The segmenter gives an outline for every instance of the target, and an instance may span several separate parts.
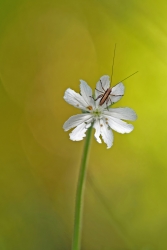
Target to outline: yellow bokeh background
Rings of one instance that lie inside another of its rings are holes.
[[[67,119],[80,111],[65,102],[63,98],[64,92],[69,87],[79,93],[79,80],[83,79],[93,88],[102,75],[111,75],[114,46],[117,42],[113,81],[113,85],[138,70],[138,73],[124,82],[126,90],[125,95],[114,107],[131,107],[137,112],[138,120],[132,123],[135,128],[132,133],[123,135],[114,132],[114,146],[107,151],[105,144],[98,144],[93,137],[92,141],[85,192],[82,238],[82,250],[167,250],[167,149],[166,145],[167,131],[166,127],[167,115],[166,97],[167,91],[167,34],[166,17],[167,2],[163,0],[155,1],[127,0],[129,1],[99,0],[80,1],[74,0],[13,0],[0,0],[0,141],[0,192],[1,196],[0,217],[0,250],[64,250],[71,249],[71,243],[73,224],[76,186],[84,142],[74,142],[69,140],[69,133],[63,131],[62,126]]]

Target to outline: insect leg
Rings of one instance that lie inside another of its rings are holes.
[[[101,78],[100,80],[101,86],[104,91],[106,90],[103,88]]]
[[[112,101],[110,97],[109,95],[106,101],[106,107],[109,112],[109,107],[112,103]],[[109,106],[108,104],[109,100],[111,102]]]
[[[113,95],[112,93],[109,95],[114,96],[125,96],[123,95]]]
[[[94,98],[95,101],[102,97],[104,95],[103,94],[99,95],[95,100]]]
[[[88,96],[90,97],[95,101],[102,97],[104,95],[103,94],[99,95],[96,99],[92,96]]]
[[[103,92],[95,88],[96,90],[102,93],[103,93]]]
[[[108,105],[107,107],[110,97],[108,97],[106,101],[106,107],[109,112]]]
[[[109,99],[111,103],[110,102],[110,106],[112,103],[112,101],[109,95]]]

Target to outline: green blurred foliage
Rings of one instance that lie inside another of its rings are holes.
[[[111,73],[114,44],[117,43],[113,82],[114,84],[137,70],[140,72],[125,82],[126,90],[125,96],[114,107],[127,106],[132,108],[138,113],[138,120],[134,123],[135,129],[131,134],[125,135],[114,133],[114,146],[108,151],[105,144],[97,144],[93,138],[85,193],[84,216],[82,239],[82,250],[131,250],[167,250],[167,244],[167,167],[166,141],[167,133],[166,125],[167,117],[167,109],[166,100],[167,86],[166,82],[167,74],[166,68],[167,62],[166,52],[167,42],[166,14],[167,4],[165,0],[155,1],[148,1],[130,0],[126,1],[90,0],[81,1],[73,0],[67,1],[41,0],[0,0],[0,113],[1,117],[0,130],[0,193],[1,197],[0,218],[1,223],[0,232],[0,250],[39,250],[48,249],[65,250],[71,248],[71,241],[74,211],[74,203],[78,170],[84,141],[80,142],[72,142],[62,128],[63,123],[72,115],[79,111],[67,104],[63,99],[64,91],[69,87],[79,92],[79,79],[86,80],[93,89],[100,76]]]

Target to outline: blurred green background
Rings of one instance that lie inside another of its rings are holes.
[[[68,133],[63,131],[62,124],[72,115],[77,114],[79,110],[67,104],[63,99],[64,91],[69,87],[79,92],[79,79],[85,80],[93,89],[100,76],[106,74],[111,75],[114,45],[117,43],[113,82],[114,84],[138,70],[138,74],[130,78],[125,82],[126,90],[125,95],[114,107],[131,107],[138,113],[138,120],[134,123],[135,129],[131,134],[125,135],[114,133],[114,146],[107,151],[105,144],[98,144],[92,137],[92,143],[85,194],[82,240],[82,250],[167,250],[167,152],[166,142],[167,134],[167,107],[166,103],[167,85],[167,2],[163,0],[155,1],[125,0],[87,0],[83,1],[71,0],[0,0],[0,141],[0,195],[1,199],[0,214],[0,250],[71,250],[71,240],[72,234],[76,185],[84,141],[78,142],[70,141]]]

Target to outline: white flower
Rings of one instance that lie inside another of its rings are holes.
[[[110,81],[109,76],[105,75],[104,74],[96,84],[95,97],[95,101],[92,97],[92,90],[84,80],[80,80],[80,90],[81,94],[76,93],[76,92],[69,88],[65,92],[64,98],[66,102],[72,105],[77,108],[81,109],[84,113],[72,116],[64,123],[63,127],[65,131],[67,131],[72,128],[76,127],[70,134],[70,139],[74,141],[79,141],[83,139],[86,135],[85,133],[92,124],[95,129],[95,133],[94,135],[97,141],[97,142],[101,143],[100,135],[103,140],[107,145],[107,149],[111,147],[113,143],[113,134],[112,129],[122,134],[126,133],[130,133],[133,129],[133,125],[125,122],[120,119],[135,121],[137,117],[135,112],[131,109],[126,107],[124,108],[108,108],[111,104],[116,102],[121,99],[121,98],[124,93],[124,84],[120,83],[113,87],[110,96],[110,98],[105,101],[103,105],[100,105],[99,103],[105,91],[110,87]],[[99,95],[102,95],[100,98]]]

